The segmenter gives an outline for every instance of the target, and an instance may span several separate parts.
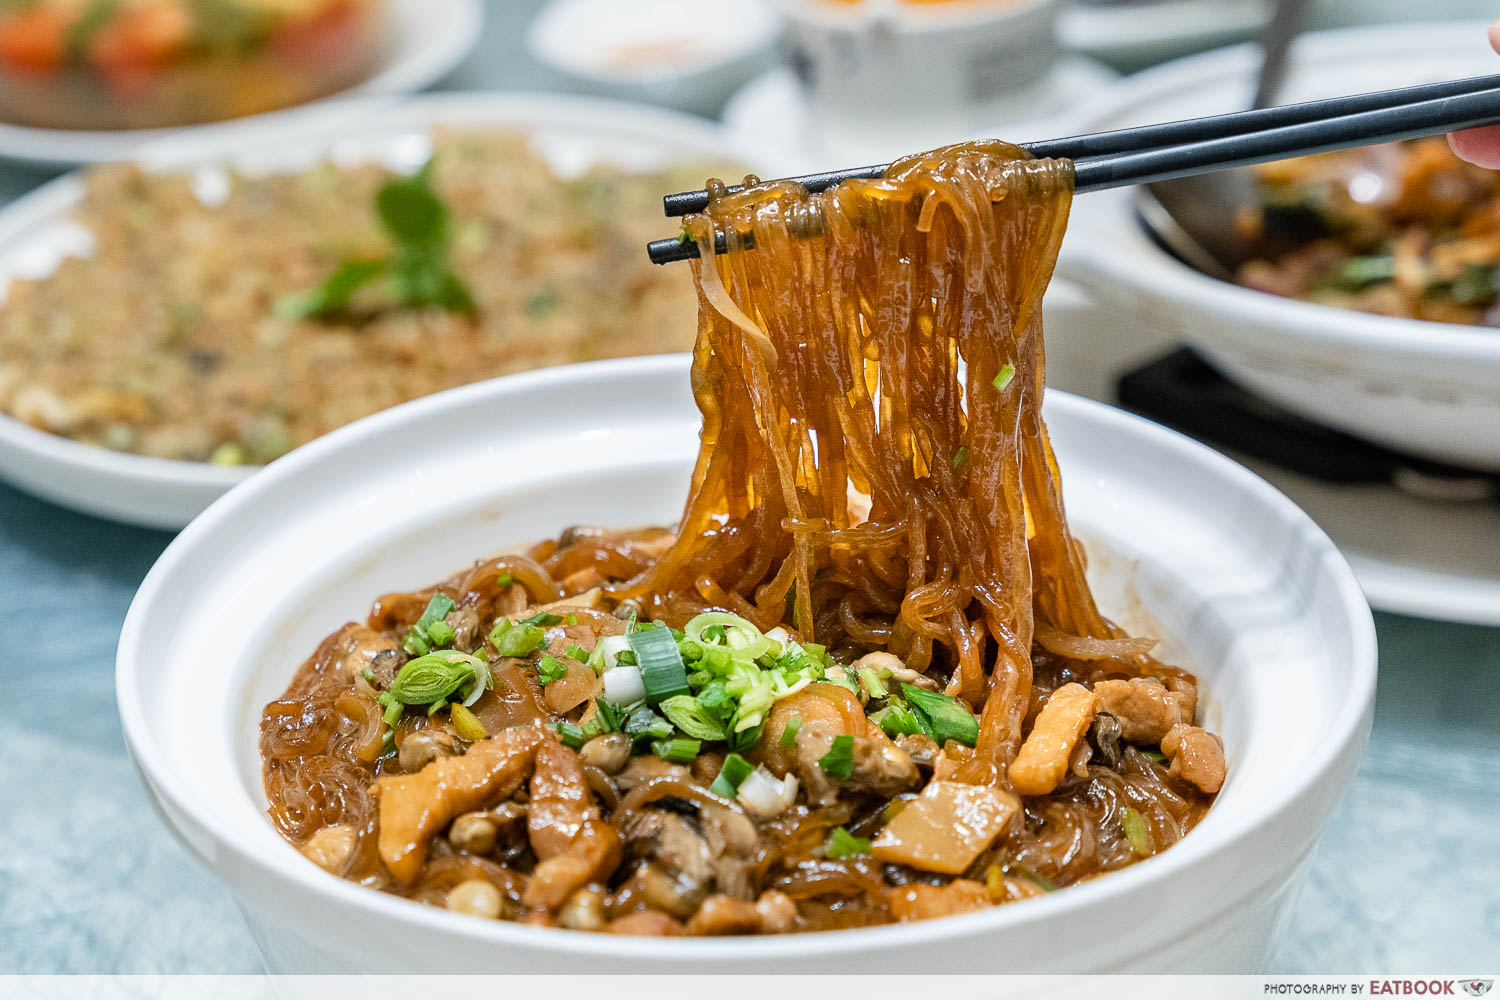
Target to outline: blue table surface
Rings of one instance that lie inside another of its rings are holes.
[[[120,526],[64,510],[0,485],[0,686],[5,706],[0,734],[0,972],[259,972],[258,956],[231,899],[169,836],[146,803],[123,746],[113,693],[113,658],[118,632],[130,598],[171,534]],[[1333,818],[1270,972],[1493,972],[1500,949],[1500,786],[1494,757],[1500,746],[1500,630],[1378,614],[1381,670],[1374,732],[1362,769]],[[518,40],[535,0],[489,4],[490,20],[476,53],[443,84],[449,88],[568,89],[567,84],[525,58]],[[46,172],[0,165],[0,202],[50,177]]]

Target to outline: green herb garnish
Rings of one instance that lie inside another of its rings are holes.
[[[383,308],[441,308],[448,311],[472,313],[476,307],[470,290],[451,268],[447,258],[452,226],[449,210],[431,185],[432,159],[414,174],[387,180],[376,193],[375,209],[391,248],[387,256],[349,260],[339,265],[323,283],[309,290],[278,299],[273,310],[282,319],[330,318],[346,312],[356,292],[380,278],[380,303]]]
[[[566,665],[551,655],[544,655],[538,663],[537,668],[538,683],[543,687],[560,680],[566,677],[568,671]]]
[[[853,857],[870,854],[872,847],[870,839],[853,836],[842,825],[832,831],[824,850],[825,857],[831,860],[841,860]]]
[[[672,738],[674,739],[652,741],[651,746],[652,752],[657,756],[676,764],[686,765],[691,763],[697,756],[701,749],[702,743],[699,739],[683,738]]]
[[[788,749],[794,746],[797,734],[800,729],[802,722],[800,715],[793,715],[787,722],[778,741],[778,746],[782,749]]]
[[[851,776],[853,768],[853,735],[841,734],[835,737],[829,751],[817,762],[823,771],[831,777],[841,781],[847,780]]]
[[[489,634],[488,639],[498,655],[504,657],[522,657],[530,655],[545,643],[544,629],[538,625],[514,622],[502,618],[496,624]]]
[[[1005,363],[999,369],[992,383],[997,390],[1003,392],[1008,386],[1014,378],[1016,371],[1015,366],[1010,363]]]
[[[910,705],[923,732],[941,746],[951,739],[972,747],[976,744],[978,736],[978,721],[967,707],[956,698],[942,693],[930,691],[907,684],[902,684],[902,692]]]
[[[731,753],[726,756],[719,775],[710,787],[711,791],[731,800],[735,798],[738,788],[755,769],[747,760],[737,753]]]

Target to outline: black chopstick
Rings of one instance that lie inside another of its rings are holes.
[[[1248,132],[1326,120],[1334,117],[1408,105],[1424,101],[1500,89],[1500,74],[1496,74],[1267,108],[1020,144],[1035,157],[1079,159],[1086,157],[1131,152],[1243,135]],[[815,173],[790,178],[815,193],[851,179],[874,179],[883,176],[890,164],[880,164]],[[708,204],[708,193],[701,189],[666,195],[663,199],[664,215],[676,217],[702,211]],[[741,184],[727,187],[730,193],[742,190]]]
[[[1156,181],[1345,148],[1439,134],[1475,126],[1500,123],[1500,76],[1490,76],[1353,96],[1026,144],[1034,156],[1067,158],[1075,160],[1075,190],[1081,193]],[[795,177],[811,190],[823,190],[850,178],[879,178],[888,164]],[[651,261],[665,263],[699,256],[696,244],[669,238],[647,244]],[[707,206],[706,191],[671,194],[663,202],[669,213],[700,200]]]

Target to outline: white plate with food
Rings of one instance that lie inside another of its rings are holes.
[[[601,100],[562,97],[448,94],[332,103],[283,113],[218,133],[219,142],[187,134],[142,151],[143,172],[116,165],[58,179],[0,210],[0,398],[0,475],[19,487],[94,515],[176,529],[256,466],[328,429],[414,396],[508,371],[619,354],[684,350],[693,339],[692,290],[686,275],[650,266],[642,246],[663,229],[659,197],[742,161],[713,125],[690,116]],[[375,193],[395,174],[410,174],[433,154],[435,129],[442,132],[431,180],[448,208],[447,260],[464,281],[477,313],[391,297],[396,274],[373,277],[343,309],[308,317],[306,296],[369,262],[395,259],[397,243],[377,213]]]
[[[1415,456],[1483,470],[1500,471],[1500,338],[1484,316],[1500,299],[1493,231],[1483,225],[1494,177],[1456,161],[1439,138],[1413,144],[1406,153],[1375,149],[1328,159],[1269,165],[1259,220],[1226,208],[1220,213],[1226,231],[1245,224],[1269,234],[1272,215],[1315,234],[1296,260],[1250,261],[1238,272],[1240,284],[1210,276],[1179,261],[1153,241],[1136,216],[1131,190],[1101,192],[1080,198],[1060,269],[1107,307],[1196,348],[1240,385],[1314,421]],[[1403,24],[1323,32],[1300,37],[1292,48],[1285,100],[1302,100],[1491,73],[1499,66],[1481,23]],[[1080,132],[1233,111],[1248,105],[1260,52],[1248,44],[1185,59],[1134,75],[1071,123]],[[1369,160],[1341,185],[1319,182],[1317,164],[1360,162]],[[1454,212],[1474,218],[1474,234],[1452,224]],[[1411,223],[1400,221],[1414,204],[1418,214]],[[1379,166],[1381,156],[1395,160],[1391,170]],[[1318,284],[1302,288],[1309,272]]]
[[[516,375],[413,401],[314,440],[224,497],[171,543],[136,595],[118,643],[117,694],[127,742],[154,803],[175,834],[236,895],[269,968],[278,972],[903,972],[1252,972],[1264,962],[1290,911],[1322,827],[1357,768],[1373,710],[1376,653],[1370,612],[1346,563],[1307,516],[1261,480],[1198,444],[1110,408],[1044,389],[1039,305],[1063,233],[1071,177],[1051,161],[1014,161],[1005,145],[982,143],[910,158],[884,178],[817,195],[769,184],[712,203],[686,232],[710,256],[716,230],[747,235],[695,269],[699,332],[692,356],[619,359]],[[817,212],[821,230],[787,225]]]
[[[1493,499],[1421,497],[1392,485],[1345,485],[1320,481],[1235,453],[1231,455],[1284,492],[1323,528],[1349,561],[1370,603],[1379,610],[1436,619],[1500,626],[1500,551],[1494,543],[1500,536],[1500,504]],[[1047,304],[1050,382],[1063,389],[1105,402],[1114,402],[1118,377],[1176,348],[1170,329],[1141,328],[1096,306],[1078,287],[1054,282]]]
[[[153,0],[116,9],[111,16],[83,22],[83,5],[63,0],[45,0],[0,13],[0,157],[49,165],[70,165],[126,159],[139,146],[183,131],[214,132],[279,109],[334,97],[392,95],[424,90],[455,68],[478,40],[483,24],[482,0],[326,0],[295,7],[258,0],[234,0],[203,15],[182,0]]]

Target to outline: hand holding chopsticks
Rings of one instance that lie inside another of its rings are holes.
[[[1500,123],[1500,75],[1429,84],[1222,115],[1020,144],[1038,158],[1067,158],[1075,161],[1075,190],[1080,193],[1146,183],[1357,146],[1390,142]],[[875,179],[884,175],[889,163],[792,177],[810,191],[821,191],[850,179]],[[647,244],[651,261],[660,264],[699,256],[697,244],[669,237]],[[706,190],[668,194],[664,199],[665,215],[673,217],[703,211],[710,201]]]

